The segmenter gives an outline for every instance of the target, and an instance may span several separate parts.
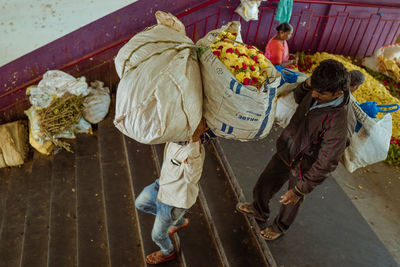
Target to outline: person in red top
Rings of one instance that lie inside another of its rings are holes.
[[[295,63],[295,59],[290,60],[289,50],[287,42],[291,37],[293,31],[293,27],[288,23],[283,23],[276,27],[277,33],[267,44],[265,50],[265,54],[266,58],[270,60],[274,65],[281,65],[283,68],[291,64]]]

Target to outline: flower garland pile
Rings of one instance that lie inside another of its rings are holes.
[[[388,90],[392,93],[391,94],[397,97],[400,97],[400,83],[397,82],[383,74],[378,72],[373,71],[368,69],[367,71],[377,80],[381,82],[386,88]],[[392,136],[390,143],[387,159],[385,161],[390,165],[400,165],[400,139],[393,137]]]
[[[391,79],[379,73],[368,71],[361,67],[354,65],[351,58],[340,55],[329,54],[325,52],[321,53],[318,52],[312,55],[308,55],[303,52],[297,52],[298,62],[297,66],[299,70],[309,75],[311,75],[314,69],[318,66],[321,61],[328,59],[333,59],[342,63],[349,70],[360,70],[365,76],[366,80],[353,95],[360,104],[367,101],[374,101],[380,104],[400,104],[399,95],[400,97],[400,83],[397,83]],[[386,161],[389,164],[400,165],[400,112],[391,113],[393,121],[393,126],[391,143]],[[385,114],[379,113],[377,117],[381,117]]]
[[[362,72],[365,76],[366,80],[353,95],[359,103],[363,103],[367,101],[375,101],[378,105],[383,104],[400,104],[400,100],[392,95],[382,84],[367,72],[364,68],[354,65],[351,58],[340,55],[335,55],[324,52],[322,53],[318,52],[310,56],[311,62],[313,63],[307,74],[311,75],[312,71],[318,66],[321,61],[328,59],[332,59],[336,60],[340,62],[346,67],[348,71],[354,70],[358,70]],[[391,113],[393,120],[393,130],[392,135],[396,138],[400,138],[400,112]],[[382,117],[385,114],[378,113],[378,118]]]
[[[214,55],[218,57],[223,64],[228,68],[238,81],[244,85],[250,85],[260,89],[275,70],[273,64],[264,56],[263,52],[259,50],[254,46],[242,44],[235,41],[236,37],[236,34],[231,32],[223,31],[219,35],[214,44],[210,45],[211,48]]]

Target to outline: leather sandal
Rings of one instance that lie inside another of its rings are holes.
[[[283,235],[283,233],[277,233],[273,230],[272,226],[269,226],[263,230],[260,231],[260,234],[263,239],[270,241],[275,240]],[[264,234],[263,232],[264,230]]]
[[[236,206],[236,210],[243,214],[247,215],[248,216],[253,217],[259,221],[264,222],[268,221],[264,218],[260,217],[257,213],[257,212],[251,204],[246,202],[238,202]]]
[[[177,227],[175,226],[171,226],[168,232],[168,235],[172,235],[176,232],[189,226],[189,219],[187,218],[185,218],[185,223]]]
[[[152,264],[154,265],[159,264],[175,259],[177,253],[176,252],[172,252],[172,253],[168,255],[164,255],[161,250],[157,251],[156,251],[151,254],[147,255],[145,259],[147,263]]]

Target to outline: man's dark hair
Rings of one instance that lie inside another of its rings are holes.
[[[283,23],[279,25],[276,28],[277,31],[289,32],[293,31],[293,27],[288,23]]]
[[[319,66],[315,69],[311,77],[311,86],[315,91],[323,92],[327,91],[333,93],[340,91],[344,91],[345,95],[349,92],[350,76],[343,64],[335,60],[330,59],[320,62]]]
[[[349,72],[350,76],[350,86],[358,86],[364,83],[365,79],[365,77],[364,75],[361,71],[357,70],[353,70]]]

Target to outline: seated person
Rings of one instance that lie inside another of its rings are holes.
[[[287,42],[291,37],[293,31],[293,27],[288,23],[282,23],[275,29],[279,32],[267,43],[265,50],[265,56],[275,65],[280,65],[283,67],[296,63],[296,59],[289,60],[289,50]]]

